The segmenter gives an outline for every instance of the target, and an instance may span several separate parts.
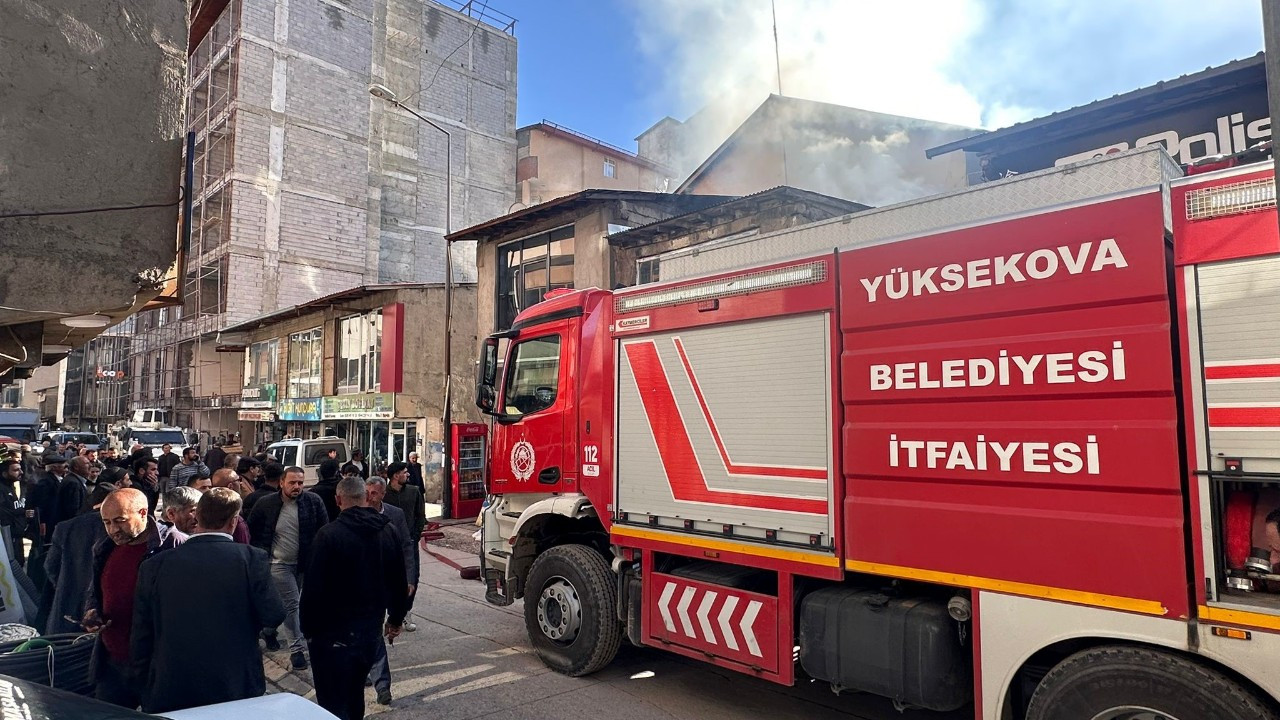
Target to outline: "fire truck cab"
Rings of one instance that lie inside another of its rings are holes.
[[[623,638],[785,685],[807,676],[840,691],[880,693],[903,707],[950,711],[971,706],[978,720],[1280,718],[1280,240],[1270,163],[1188,176],[1159,148],[1144,148],[789,230],[701,255],[672,280],[615,291],[560,291],[521,313],[511,329],[484,340],[476,402],[494,421],[481,554],[488,601],[503,605],[522,598],[531,643],[547,665],[570,676],[588,674],[609,664]]]

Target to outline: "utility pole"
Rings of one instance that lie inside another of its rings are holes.
[[[775,53],[775,62],[777,90],[780,101],[783,96],[783,89],[780,62],[780,56],[776,12],[776,0],[770,0],[773,26],[773,34]],[[782,173],[783,185],[789,185],[786,149],[786,132],[784,128],[779,134],[779,139],[781,151]],[[779,117],[780,113],[775,113],[775,117]]]
[[[1277,127],[1277,121],[1280,117],[1280,0],[1261,0],[1268,102],[1272,128]],[[1272,147],[1273,151],[1273,162],[1276,169],[1277,197],[1280,197],[1280,154],[1275,153],[1275,142],[1273,133]]]

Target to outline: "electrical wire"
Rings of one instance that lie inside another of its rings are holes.
[[[485,0],[479,12],[477,13],[476,22],[470,34],[464,42],[447,54],[437,66],[430,80],[426,86],[400,100],[400,102],[405,102],[420,94],[424,93],[432,87],[438,76],[440,71],[453,55],[457,53],[463,47],[469,44],[482,24],[482,19],[487,10],[488,0]]]
[[[183,203],[180,197],[177,201],[169,203],[158,203],[123,206],[112,206],[97,208],[51,211],[11,213],[0,214],[0,219],[55,216],[62,216],[145,209],[176,207]]]

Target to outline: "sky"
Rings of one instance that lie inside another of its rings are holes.
[[[785,95],[992,130],[1254,54],[1262,49],[1260,0],[784,0],[776,0],[779,59]],[[491,6],[517,18],[518,49],[517,127],[546,119],[632,151],[635,137],[666,115],[682,120],[710,103],[729,110],[726,117],[743,119],[777,87],[770,0],[490,0]]]

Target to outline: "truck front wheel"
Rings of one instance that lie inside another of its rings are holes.
[[[595,549],[582,545],[571,544],[553,547],[538,556],[530,570],[524,589],[524,613],[528,633],[535,651],[547,666],[563,674],[576,677],[589,674],[601,669],[612,661],[620,645],[621,633],[615,610],[614,584],[607,561]]]
[[[1277,720],[1277,715],[1253,693],[1218,671],[1177,655],[1143,648],[1120,646],[1105,646],[1085,650],[1069,657],[1050,671],[1033,693],[1026,720],[1228,720]]]

